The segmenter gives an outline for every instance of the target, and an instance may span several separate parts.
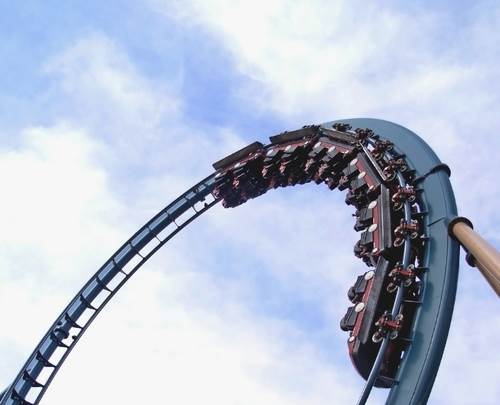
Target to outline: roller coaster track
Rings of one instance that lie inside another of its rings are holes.
[[[445,345],[455,298],[458,268],[458,243],[448,235],[447,227],[450,220],[456,216],[456,209],[447,166],[442,164],[427,144],[411,131],[390,122],[371,119],[349,119],[300,129],[271,137],[268,146],[256,142],[214,164],[216,172],[192,187],[163,209],[142,227],[110,257],[73,298],[44,336],[11,384],[0,396],[0,405],[35,405],[39,403],[54,377],[87,328],[116,293],[148,259],[184,227],[220,201],[224,207],[235,207],[272,189],[310,182],[324,183],[331,189],[347,190],[346,203],[355,207],[356,228],[362,234],[353,251],[368,267],[349,290],[348,296],[353,304],[341,321],[341,328],[349,333],[347,344],[352,362],[366,382],[357,405],[365,404],[373,386],[389,388],[387,404],[425,404],[434,381]]]

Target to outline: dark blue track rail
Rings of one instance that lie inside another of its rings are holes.
[[[80,338],[103,308],[117,292],[148,259],[176,234],[196,218],[218,202],[211,196],[214,174],[193,187],[169,204],[142,227],[110,257],[100,269],[95,273],[70,302],[53,324],[37,346],[8,389],[4,392],[0,402],[1,405],[23,405],[38,404],[55,375]]]
[[[429,269],[423,276],[423,291],[412,328],[411,343],[405,352],[387,400],[387,404],[407,404],[418,405],[426,403],[436,376],[446,341],[454,303],[458,271],[459,244],[449,237],[447,229],[449,220],[456,216],[456,207],[452,190],[445,168],[428,145],[414,133],[398,125],[385,121],[373,119],[350,119],[336,122],[348,123],[355,128],[369,128],[395,144],[395,152],[405,155],[406,162],[415,172],[418,184],[420,208],[425,210],[424,231],[427,241],[424,248],[424,266]],[[8,389],[0,395],[0,405],[33,405],[38,404],[58,370],[90,324],[114,295],[148,259],[179,231],[219,201],[212,194],[216,177],[214,173],[187,191],[158,213],[121,246],[101,268],[88,281],[59,316],[30,356]],[[377,360],[359,402],[363,405],[378,375]],[[379,348],[379,358],[383,358],[387,337]],[[405,252],[409,251],[411,242],[408,237],[405,241]],[[397,313],[399,303],[396,297],[393,312]],[[333,122],[321,125],[331,129]],[[400,185],[404,184],[403,176],[399,176]],[[406,205],[404,214],[408,217],[409,211]],[[403,291],[403,286],[399,286],[398,293]]]
[[[439,366],[447,339],[455,300],[459,261],[459,244],[448,235],[448,222],[457,215],[457,210],[454,195],[446,168],[433,151],[421,138],[411,131],[399,125],[386,121],[375,119],[350,119],[340,121],[348,123],[354,128],[369,128],[394,143],[396,150],[406,155],[405,159],[420,179],[418,185],[421,190],[420,197],[427,212],[424,231],[428,239],[425,255],[425,265],[429,270],[424,275],[422,303],[418,309],[413,327],[413,340],[401,363],[396,379],[397,383],[391,390],[386,404],[394,405],[404,404],[419,405],[427,403]]]

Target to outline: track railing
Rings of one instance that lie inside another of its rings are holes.
[[[367,381],[358,403],[365,404],[373,386],[391,388],[387,404],[420,404],[426,401],[436,374],[446,339],[455,295],[458,251],[458,245],[449,237],[445,229],[449,219],[456,214],[452,191],[443,166],[424,142],[410,131],[386,121],[363,119],[356,119],[311,126],[273,136],[269,146],[256,142],[214,164],[216,172],[184,193],[161,211],[140,229],[106,261],[75,296],[50,328],[7,390],[0,397],[0,405],[37,405],[50,383],[73,348],[91,323],[113,296],[150,257],[179,231],[219,201],[226,207],[235,207],[272,189],[311,182],[326,184],[331,189],[347,190],[346,203],[355,208],[356,230],[361,232],[360,239],[355,245],[354,252],[369,268],[349,290],[348,296],[353,304],[341,321],[341,328],[349,333],[347,344],[350,356],[357,370]]]
[[[147,260],[177,233],[200,215],[218,202],[211,195],[214,179],[210,176],[187,191],[162,210],[142,227],[109,258],[105,263],[89,280],[75,296],[59,316],[30,356],[13,382],[5,392],[0,404],[4,405],[23,405],[38,404],[55,375],[80,338],[103,308],[118,291]]]

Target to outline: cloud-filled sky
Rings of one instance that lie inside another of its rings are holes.
[[[30,0],[0,5],[0,175],[3,191],[0,201],[0,386],[7,386],[48,327],[78,289],[125,239],[163,206],[211,171],[211,163],[244,145],[301,125],[351,117],[377,117],[397,122],[419,133],[450,167],[460,214],[469,217],[483,236],[500,248],[498,202],[500,74],[500,6],[494,1],[461,2],[261,1],[229,1],[225,0],[68,2]],[[350,209],[343,203],[343,195],[312,184],[270,193],[237,209],[215,208],[181,233],[135,275],[89,329],[54,380],[42,403],[55,404],[217,403],[221,405],[280,404],[355,404],[363,383],[349,362],[345,335],[337,325],[348,304],[345,292],[365,266],[351,254],[356,239]],[[496,404],[499,397],[500,360],[495,346],[500,330],[499,301],[476,271],[462,263],[456,304],[448,343],[429,404]],[[386,391],[377,390],[370,403],[383,403]]]

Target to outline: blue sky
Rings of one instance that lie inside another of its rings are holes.
[[[212,162],[248,143],[288,129],[344,117],[371,116],[395,121],[418,132],[450,166],[460,214],[470,217],[478,230],[498,247],[498,159],[490,158],[500,145],[499,122],[500,7],[494,2],[407,2],[248,1],[150,1],[25,2],[0,3],[0,165],[5,194],[0,203],[0,222],[4,231],[0,239],[0,307],[4,326],[0,333],[0,383],[6,386],[58,312],[107,257],[155,212],[210,171]],[[344,292],[364,267],[351,253],[356,237],[343,195],[310,185],[272,193],[232,211],[218,207],[177,237],[141,271],[94,324],[60,372],[46,396],[45,402],[84,404],[101,395],[101,403],[135,403],[162,398],[163,402],[237,404],[352,404],[363,385],[350,364],[338,322],[348,303]],[[477,273],[463,265],[449,341],[430,404],[493,404],[500,394],[496,381],[500,366],[489,347],[499,334],[498,300]],[[371,403],[383,403],[383,393],[377,392]]]

